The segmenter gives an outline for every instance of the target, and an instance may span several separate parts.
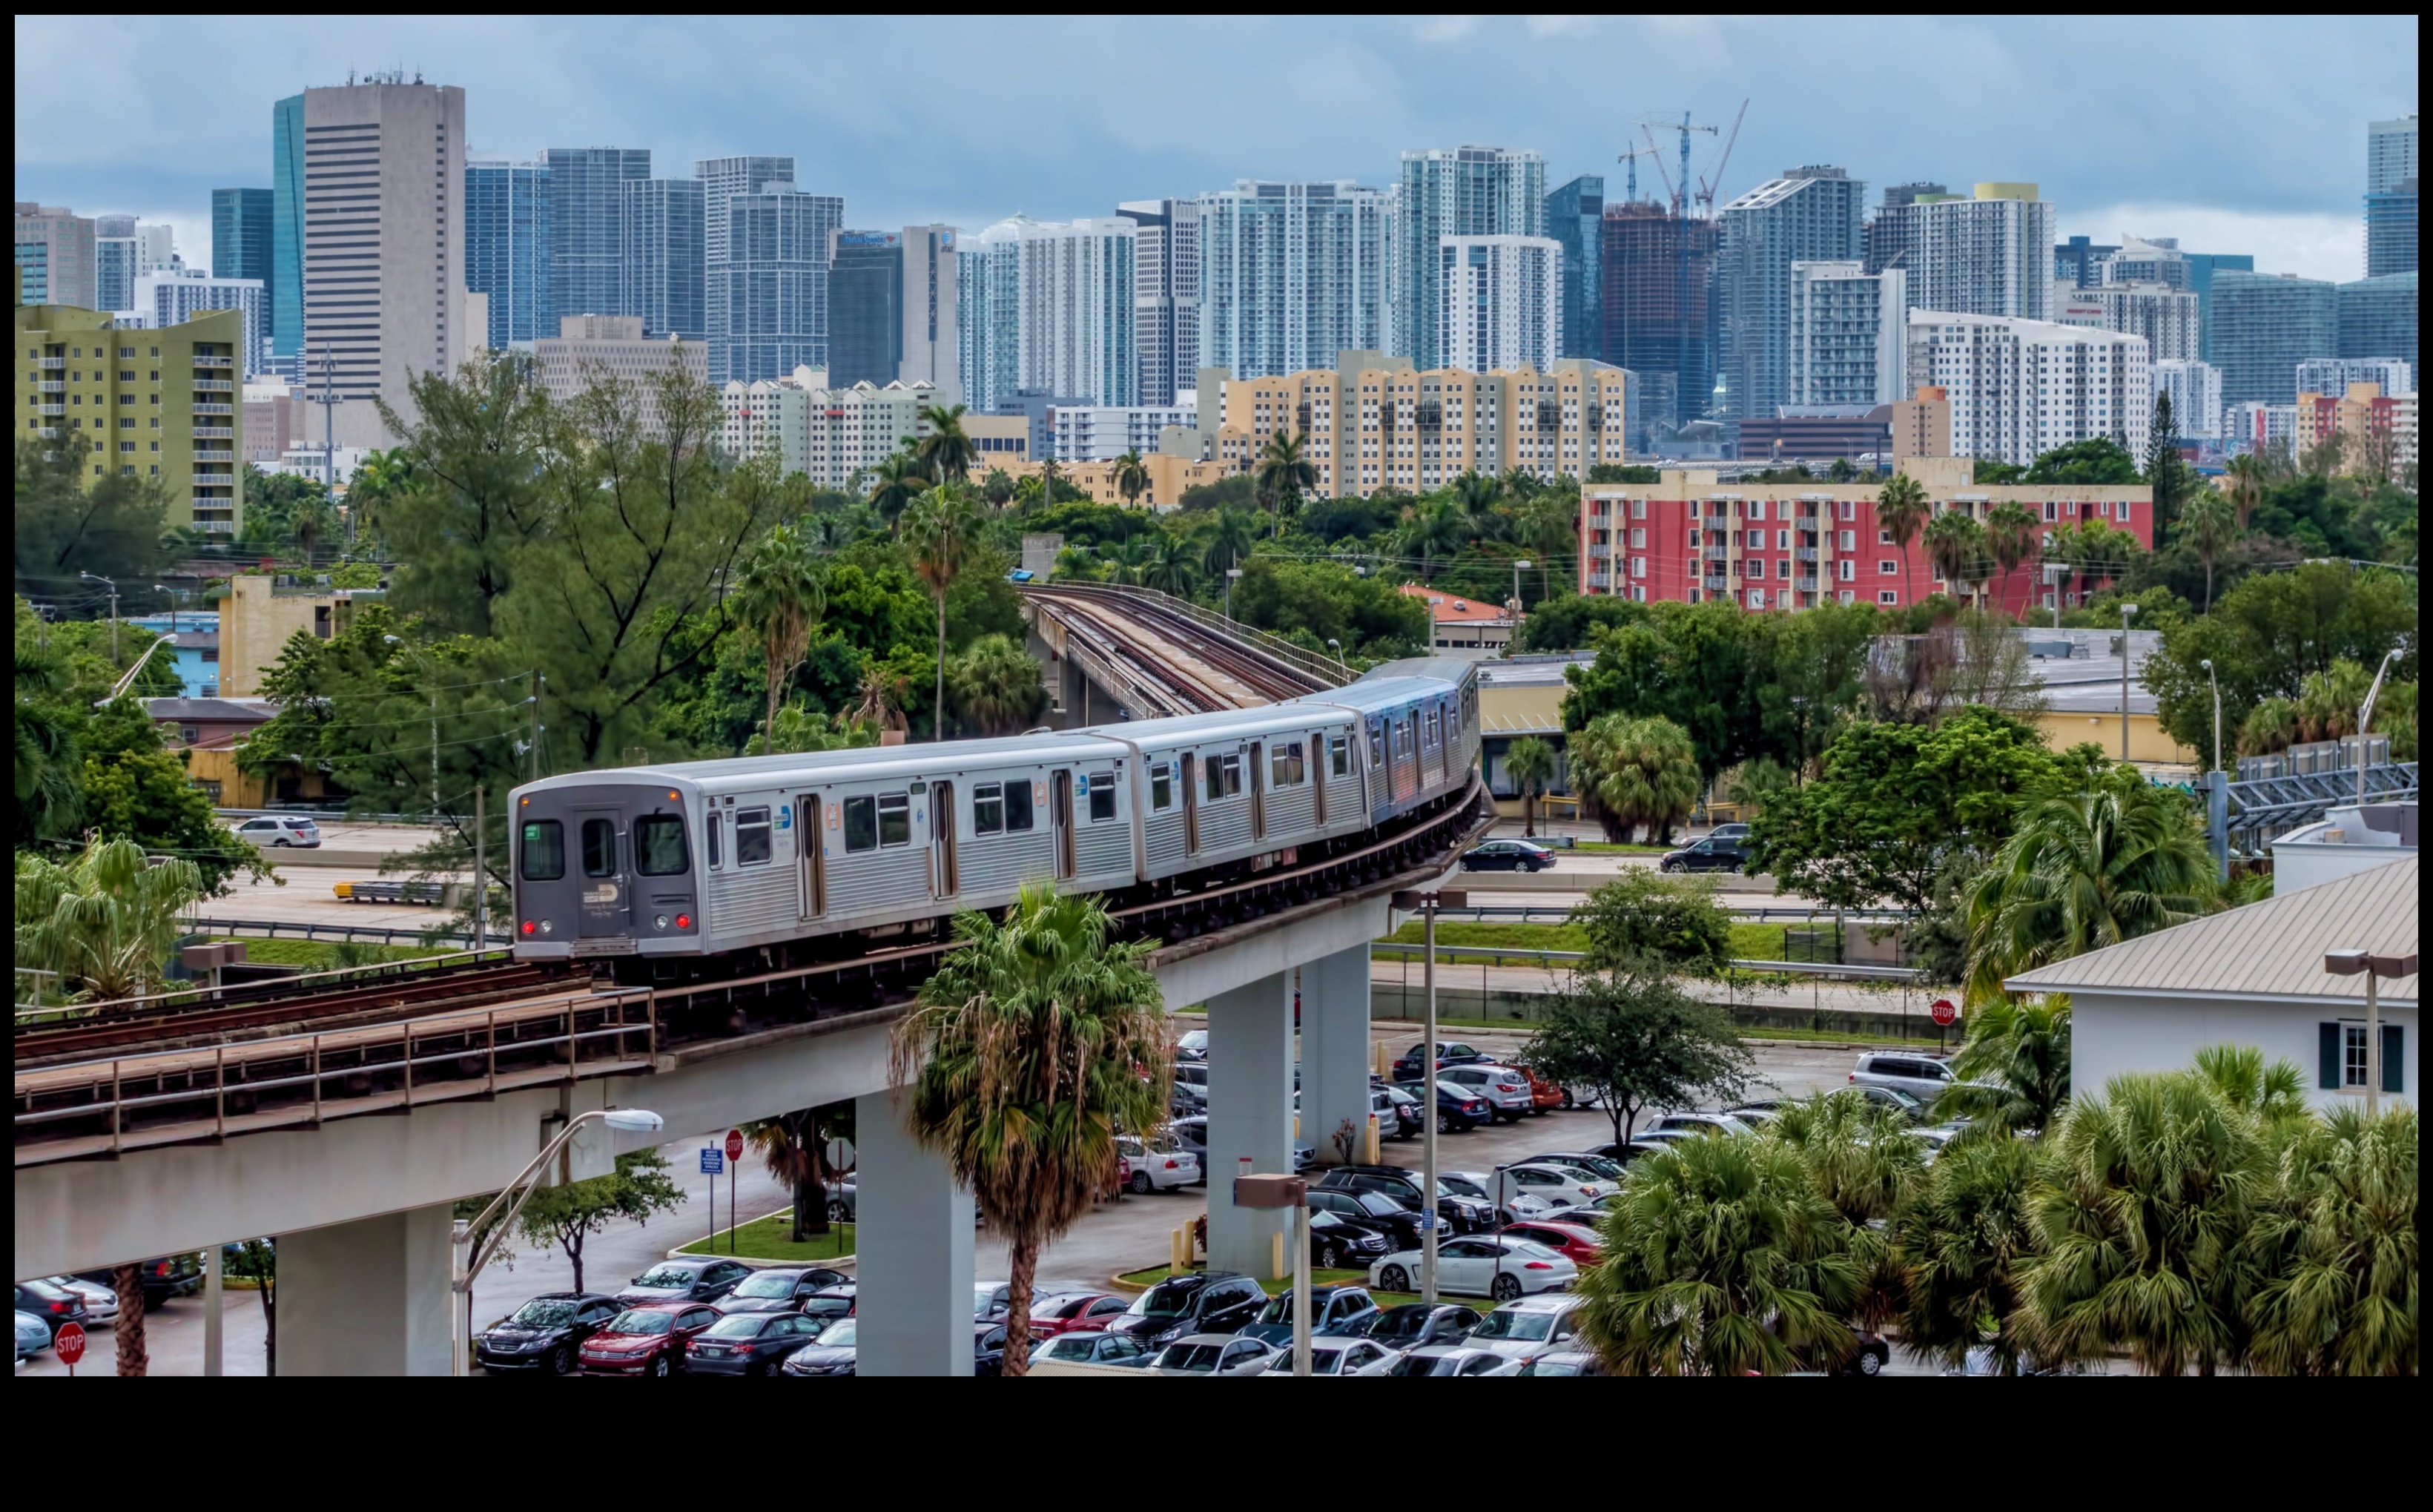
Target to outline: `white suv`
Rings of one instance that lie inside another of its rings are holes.
[[[1195,1184],[1201,1177],[1198,1155],[1168,1136],[1151,1147],[1136,1136],[1119,1135],[1116,1141],[1118,1150],[1130,1164],[1129,1189],[1138,1196]]]
[[[1862,1054],[1847,1079],[1851,1085],[1886,1087],[1909,1094],[1929,1106],[1959,1081],[1946,1062],[1924,1056],[1886,1052],[1870,1052]]]
[[[258,846],[278,847],[318,848],[322,842],[321,833],[313,819],[289,816],[263,816],[247,820],[237,827],[236,834]]]

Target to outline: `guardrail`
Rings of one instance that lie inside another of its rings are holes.
[[[360,926],[284,921],[252,921],[208,918],[190,918],[182,922],[190,931],[243,938],[289,939],[339,943],[353,942],[416,945],[451,943],[470,947],[476,943],[472,931],[440,927],[426,929],[401,929]],[[512,937],[492,930],[483,943],[490,949],[513,944]]]
[[[1765,975],[1791,975],[1915,984],[1925,980],[1920,968],[1767,960],[1735,958],[1726,963],[1734,970]],[[1467,959],[1488,964],[1542,964],[1550,968],[1575,964],[1587,959],[1585,953],[1508,947],[1448,945],[1440,943],[1435,948],[1439,959],[1455,960]],[[1425,955],[1426,945],[1399,942],[1371,943],[1371,951],[1408,958]]]
[[[1903,909],[1858,909],[1839,910],[1738,905],[1721,896],[1718,904],[1737,919],[1766,922],[1886,924],[1906,922],[1910,915]],[[1569,922],[1579,904],[1563,904],[1543,906],[1487,906],[1438,909],[1438,922],[1507,922],[1558,924]],[[1472,880],[1468,886],[1483,890],[1491,884]]]

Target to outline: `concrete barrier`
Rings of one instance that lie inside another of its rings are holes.
[[[1476,892],[1584,893],[1614,878],[1616,873],[1602,870],[1568,869],[1559,860],[1555,867],[1541,872],[1466,871],[1458,874],[1458,884]],[[1773,894],[1778,889],[1774,877],[1763,875],[1753,876],[1731,873],[1694,874],[1713,879],[1721,892]]]

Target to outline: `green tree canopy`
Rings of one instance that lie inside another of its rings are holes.
[[[1743,1096],[1752,1078],[1752,1062],[1725,1011],[1681,992],[1660,960],[1643,959],[1605,975],[1583,973],[1547,1007],[1521,1057],[1541,1079],[1594,1090],[1610,1120],[1617,1144],[1631,1138],[1639,1116],[1651,1110],[1728,1101]]]
[[[1667,878],[1649,868],[1631,868],[1593,890],[1571,913],[1571,922],[1584,928],[1589,943],[1581,969],[1593,972],[1627,971],[1647,960],[1700,976],[1719,975],[1729,966],[1731,917],[1718,900],[1711,878]]]

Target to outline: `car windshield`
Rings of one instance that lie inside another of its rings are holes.
[[[798,1273],[787,1271],[758,1271],[738,1285],[732,1295],[738,1298],[752,1299],[785,1299],[791,1296],[798,1281]]]
[[[631,1284],[638,1287],[655,1289],[684,1289],[693,1284],[697,1272],[688,1268],[662,1266],[649,1271],[634,1280]]]
[[[817,1344],[822,1348],[851,1348],[855,1346],[857,1334],[857,1320],[849,1317],[833,1321],[818,1335]]]
[[[1168,1349],[1159,1361],[1160,1368],[1196,1372],[1214,1372],[1220,1355],[1220,1346],[1212,1344],[1177,1345]]]
[[[1383,1089],[1387,1097],[1395,1104],[1400,1105],[1415,1104],[1418,1099],[1410,1094],[1399,1088],[1388,1088]]]
[[[1579,1360],[1557,1357],[1548,1357],[1533,1362],[1526,1372],[1538,1376],[1561,1377],[1579,1377],[1586,1373]]]
[[[1290,1323],[1293,1318],[1294,1299],[1291,1293],[1287,1292],[1272,1297],[1259,1314],[1260,1323]],[[1313,1300],[1313,1313],[1323,1311],[1323,1300]]]
[[[559,1300],[535,1300],[526,1303],[515,1313],[510,1320],[513,1324],[533,1328],[561,1327],[572,1319],[575,1310],[573,1301]]]
[[[666,1312],[633,1309],[621,1313],[611,1324],[608,1332],[617,1334],[655,1335],[670,1333],[673,1322],[673,1315]]]
[[[1385,1340],[1417,1336],[1424,1330],[1432,1310],[1423,1304],[1388,1309],[1382,1313],[1370,1330],[1370,1337]]]
[[[1100,1335],[1090,1334],[1063,1334],[1046,1341],[1039,1349],[1037,1357],[1048,1359],[1063,1359],[1086,1362],[1091,1360]]]
[[[748,1338],[756,1336],[776,1320],[776,1315],[740,1315],[721,1318],[706,1331],[706,1336],[723,1338]]]
[[[1618,1180],[1623,1173],[1622,1168],[1617,1163],[1600,1156],[1580,1155],[1563,1158],[1562,1164],[1582,1169],[1608,1180]]]
[[[1450,1366],[1451,1362],[1440,1357],[1417,1354],[1410,1354],[1397,1361],[1387,1373],[1399,1377],[1425,1377],[1438,1374],[1441,1368]]]
[[[1163,1283],[1152,1287],[1136,1300],[1128,1311],[1129,1316],[1150,1318],[1172,1318],[1189,1316],[1199,1288]]]
[[[1521,1341],[1539,1341],[1550,1337],[1555,1315],[1547,1313],[1503,1308],[1489,1312],[1470,1333],[1473,1339],[1504,1339]]]

